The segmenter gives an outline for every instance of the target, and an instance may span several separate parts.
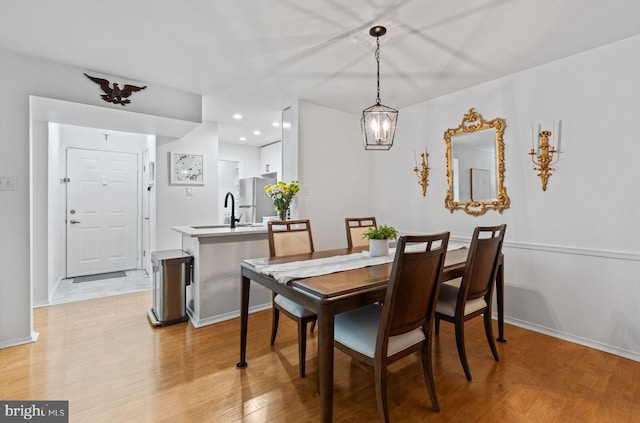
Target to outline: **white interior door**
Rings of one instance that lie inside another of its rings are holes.
[[[138,268],[138,175],[137,154],[128,153],[67,148],[67,155],[67,221],[67,277],[86,275],[133,269]]]

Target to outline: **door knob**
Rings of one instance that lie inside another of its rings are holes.
[[[81,222],[76,220],[71,220],[70,223],[73,224],[78,224]]]

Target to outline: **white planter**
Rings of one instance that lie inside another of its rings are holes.
[[[389,239],[370,239],[369,242],[369,248],[370,256],[372,257],[385,256],[389,254]]]

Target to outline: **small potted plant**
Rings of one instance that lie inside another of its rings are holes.
[[[371,257],[384,256],[389,254],[389,240],[397,240],[398,232],[394,227],[383,225],[381,225],[376,228],[374,227],[369,228],[362,236],[369,240],[369,252]]]

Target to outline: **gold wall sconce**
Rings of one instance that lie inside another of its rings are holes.
[[[537,146],[537,157],[535,145],[533,142],[533,128],[532,130],[532,148],[528,154],[531,155],[532,162],[535,165],[534,170],[539,171],[538,175],[541,179],[543,191],[546,191],[548,180],[552,174],[551,171],[555,169],[550,166],[553,163],[557,162],[558,156],[554,162],[554,154],[558,153],[555,146],[548,141],[552,135],[552,132],[547,130],[543,130],[538,133],[539,142]]]
[[[421,169],[418,168],[417,156],[414,150],[415,166],[413,170],[416,174],[418,178],[418,183],[422,188],[423,196],[426,197],[427,188],[428,184],[428,177],[429,173],[428,158],[429,155],[425,148],[424,152],[420,154],[421,160]]]

